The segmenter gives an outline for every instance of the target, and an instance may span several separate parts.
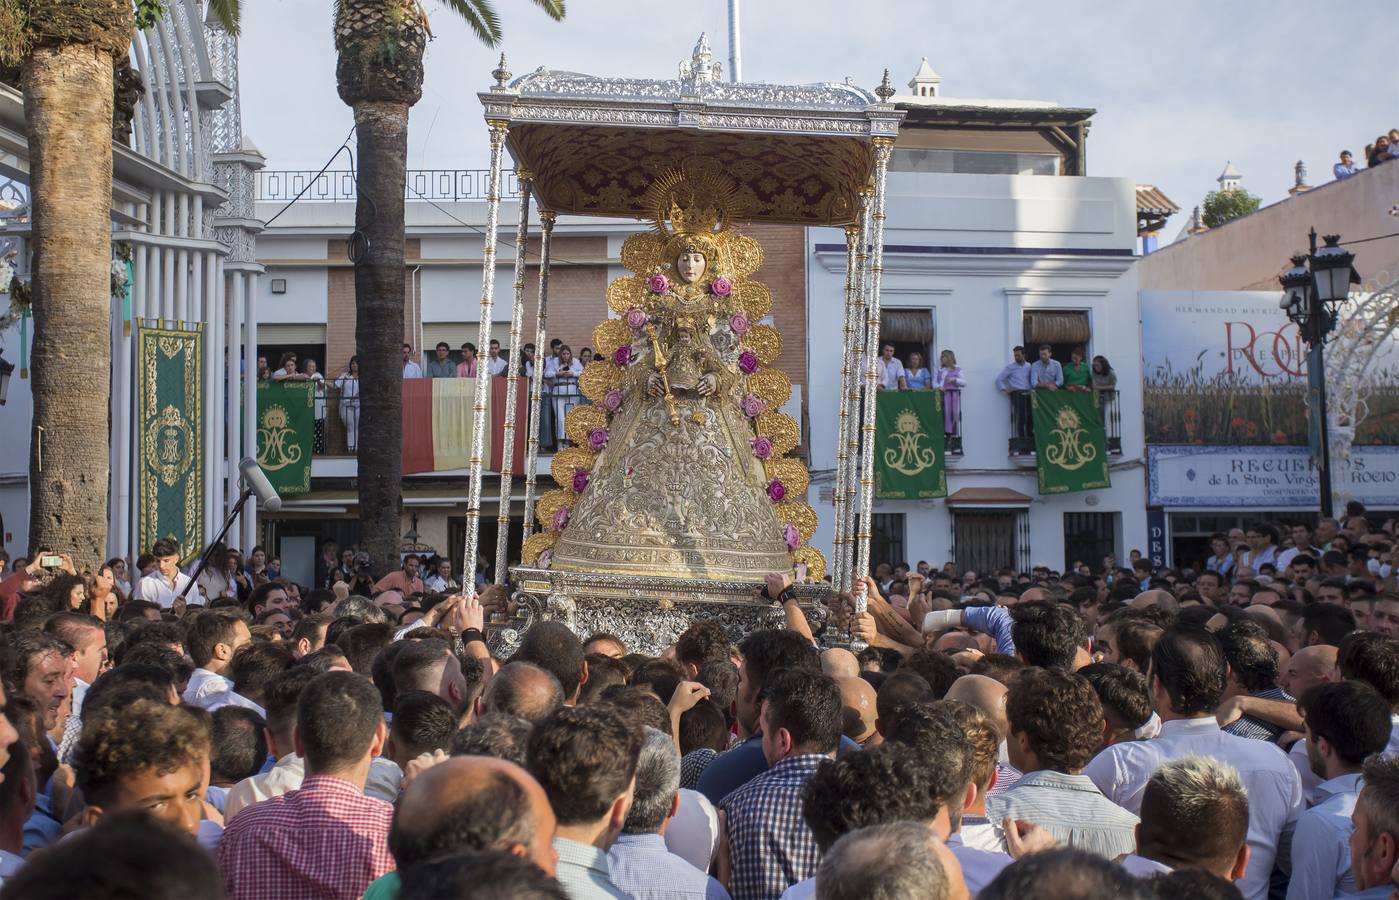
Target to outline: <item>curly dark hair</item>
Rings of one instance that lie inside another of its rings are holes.
[[[738,645],[744,659],[744,672],[747,680],[754,688],[761,689],[771,673],[779,669],[800,669],[820,672],[819,655],[811,643],[794,632],[786,629],[764,629],[750,632]]]
[[[1089,681],[1081,676],[1054,669],[1030,668],[1020,674],[1008,690],[1006,711],[1012,737],[1023,732],[1042,769],[1075,774],[1084,767],[1093,756],[1101,740],[1104,718],[1101,702]]]
[[[896,708],[884,731],[885,743],[901,744],[912,747],[937,781],[934,794],[945,802],[971,782],[975,763],[975,751],[949,705],[955,701],[941,701],[935,704],[906,704]]]
[[[842,835],[865,827],[898,821],[928,822],[935,817],[948,798],[938,797],[935,782],[941,775],[937,766],[922,758],[914,748],[903,744],[882,744],[842,758],[823,762],[807,782],[802,793],[802,815],[823,853]]]
[[[1011,613],[1013,618],[1012,635],[1018,653],[1032,666],[1051,666],[1071,670],[1078,648],[1086,639],[1085,625],[1077,610],[1059,603],[1044,601],[1033,601],[1011,607]]]
[[[1086,678],[1097,693],[1105,714],[1109,719],[1116,718],[1122,727],[1134,730],[1145,724],[1151,717],[1153,710],[1145,676],[1138,672],[1110,663],[1096,663],[1078,670],[1077,674]]]
[[[1169,696],[1172,709],[1179,715],[1195,715],[1214,711],[1221,701],[1226,686],[1227,664],[1223,649],[1217,637],[1204,629],[1177,627],[1165,631],[1153,647],[1149,678],[1158,678]]]
[[[470,724],[457,731],[450,740],[449,751],[451,755],[479,755],[502,759],[518,764],[523,768],[526,764],[526,747],[533,725],[528,719],[503,713],[489,713],[479,717]]]
[[[77,784],[88,801],[100,805],[112,801],[110,792],[122,778],[150,770],[163,774],[171,772],[191,762],[208,758],[212,746],[208,720],[188,708],[141,697],[120,708],[106,707],[93,716],[85,715],[75,760]]]
[[[1237,619],[1217,635],[1226,658],[1237,682],[1248,692],[1254,693],[1266,690],[1276,685],[1278,674],[1278,653],[1269,640],[1267,631],[1257,622],[1247,619]]]
[[[630,721],[614,708],[604,704],[588,707],[562,707],[538,724],[530,735],[527,748],[527,767],[543,787],[560,823],[570,825],[594,822],[603,816],[616,798],[627,790],[635,774],[642,742],[642,727]]]

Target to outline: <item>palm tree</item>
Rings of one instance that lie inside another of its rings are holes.
[[[21,0],[0,2],[0,61],[19,65],[27,128],[32,224],[32,307],[35,323],[32,359],[33,430],[31,434],[29,547],[68,551],[79,564],[97,565],[105,556],[109,476],[108,400],[110,387],[109,309],[110,305],[113,93],[114,61],[126,58],[135,27],[152,24],[164,10],[160,0]],[[210,0],[216,13],[232,34],[237,32],[238,0]]]
[[[354,110],[358,154],[356,228],[351,244],[356,296],[356,350],[361,366],[361,425],[357,454],[361,542],[379,571],[397,568],[402,498],[402,366],[400,350],[404,335],[405,274],[404,259],[404,204],[409,110],[421,98],[424,50],[431,34],[421,0],[336,0],[334,32],[337,54],[337,89],[342,100]],[[449,9],[458,14],[485,45],[495,47],[502,34],[491,0],[441,0]],[[564,0],[531,0],[555,21],[564,18]]]

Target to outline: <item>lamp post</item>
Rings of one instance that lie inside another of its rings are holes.
[[[1353,267],[1354,255],[1339,247],[1340,235],[1324,235],[1325,246],[1318,250],[1316,230],[1312,229],[1309,235],[1309,254],[1291,256],[1292,266],[1278,278],[1284,293],[1278,305],[1298,328],[1309,349],[1308,362],[1309,391],[1314,403],[1313,425],[1319,432],[1320,513],[1325,518],[1333,517],[1333,506],[1329,440],[1329,427],[1324,366],[1324,346],[1337,324],[1339,308],[1348,298],[1350,284],[1360,284],[1360,278]]]

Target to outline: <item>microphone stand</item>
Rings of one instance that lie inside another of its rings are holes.
[[[242,508],[254,492],[253,487],[245,487],[239,499],[226,519],[222,528],[212,542],[207,545],[198,563],[190,576],[189,581],[176,599],[184,598],[207,566],[214,547],[221,544],[234,523],[241,513]]]

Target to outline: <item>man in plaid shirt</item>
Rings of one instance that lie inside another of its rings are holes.
[[[228,826],[219,847],[218,859],[230,900],[295,900],[314,897],[323,900],[357,900],[371,882],[395,867],[386,842],[393,814],[392,804],[363,795],[371,759],[379,754],[386,737],[380,694],[366,677],[349,672],[331,671],[317,677],[301,692],[293,743],[305,762],[306,776],[299,789],[246,807]]]
[[[834,678],[806,669],[787,669],[772,674],[764,684],[760,716],[763,752],[770,768],[727,796],[719,806],[720,828],[718,874],[735,900],[777,900],[787,887],[814,876],[820,859],[820,850],[803,816],[802,794],[806,783],[823,761],[833,757],[840,740],[842,719],[841,692]]]

